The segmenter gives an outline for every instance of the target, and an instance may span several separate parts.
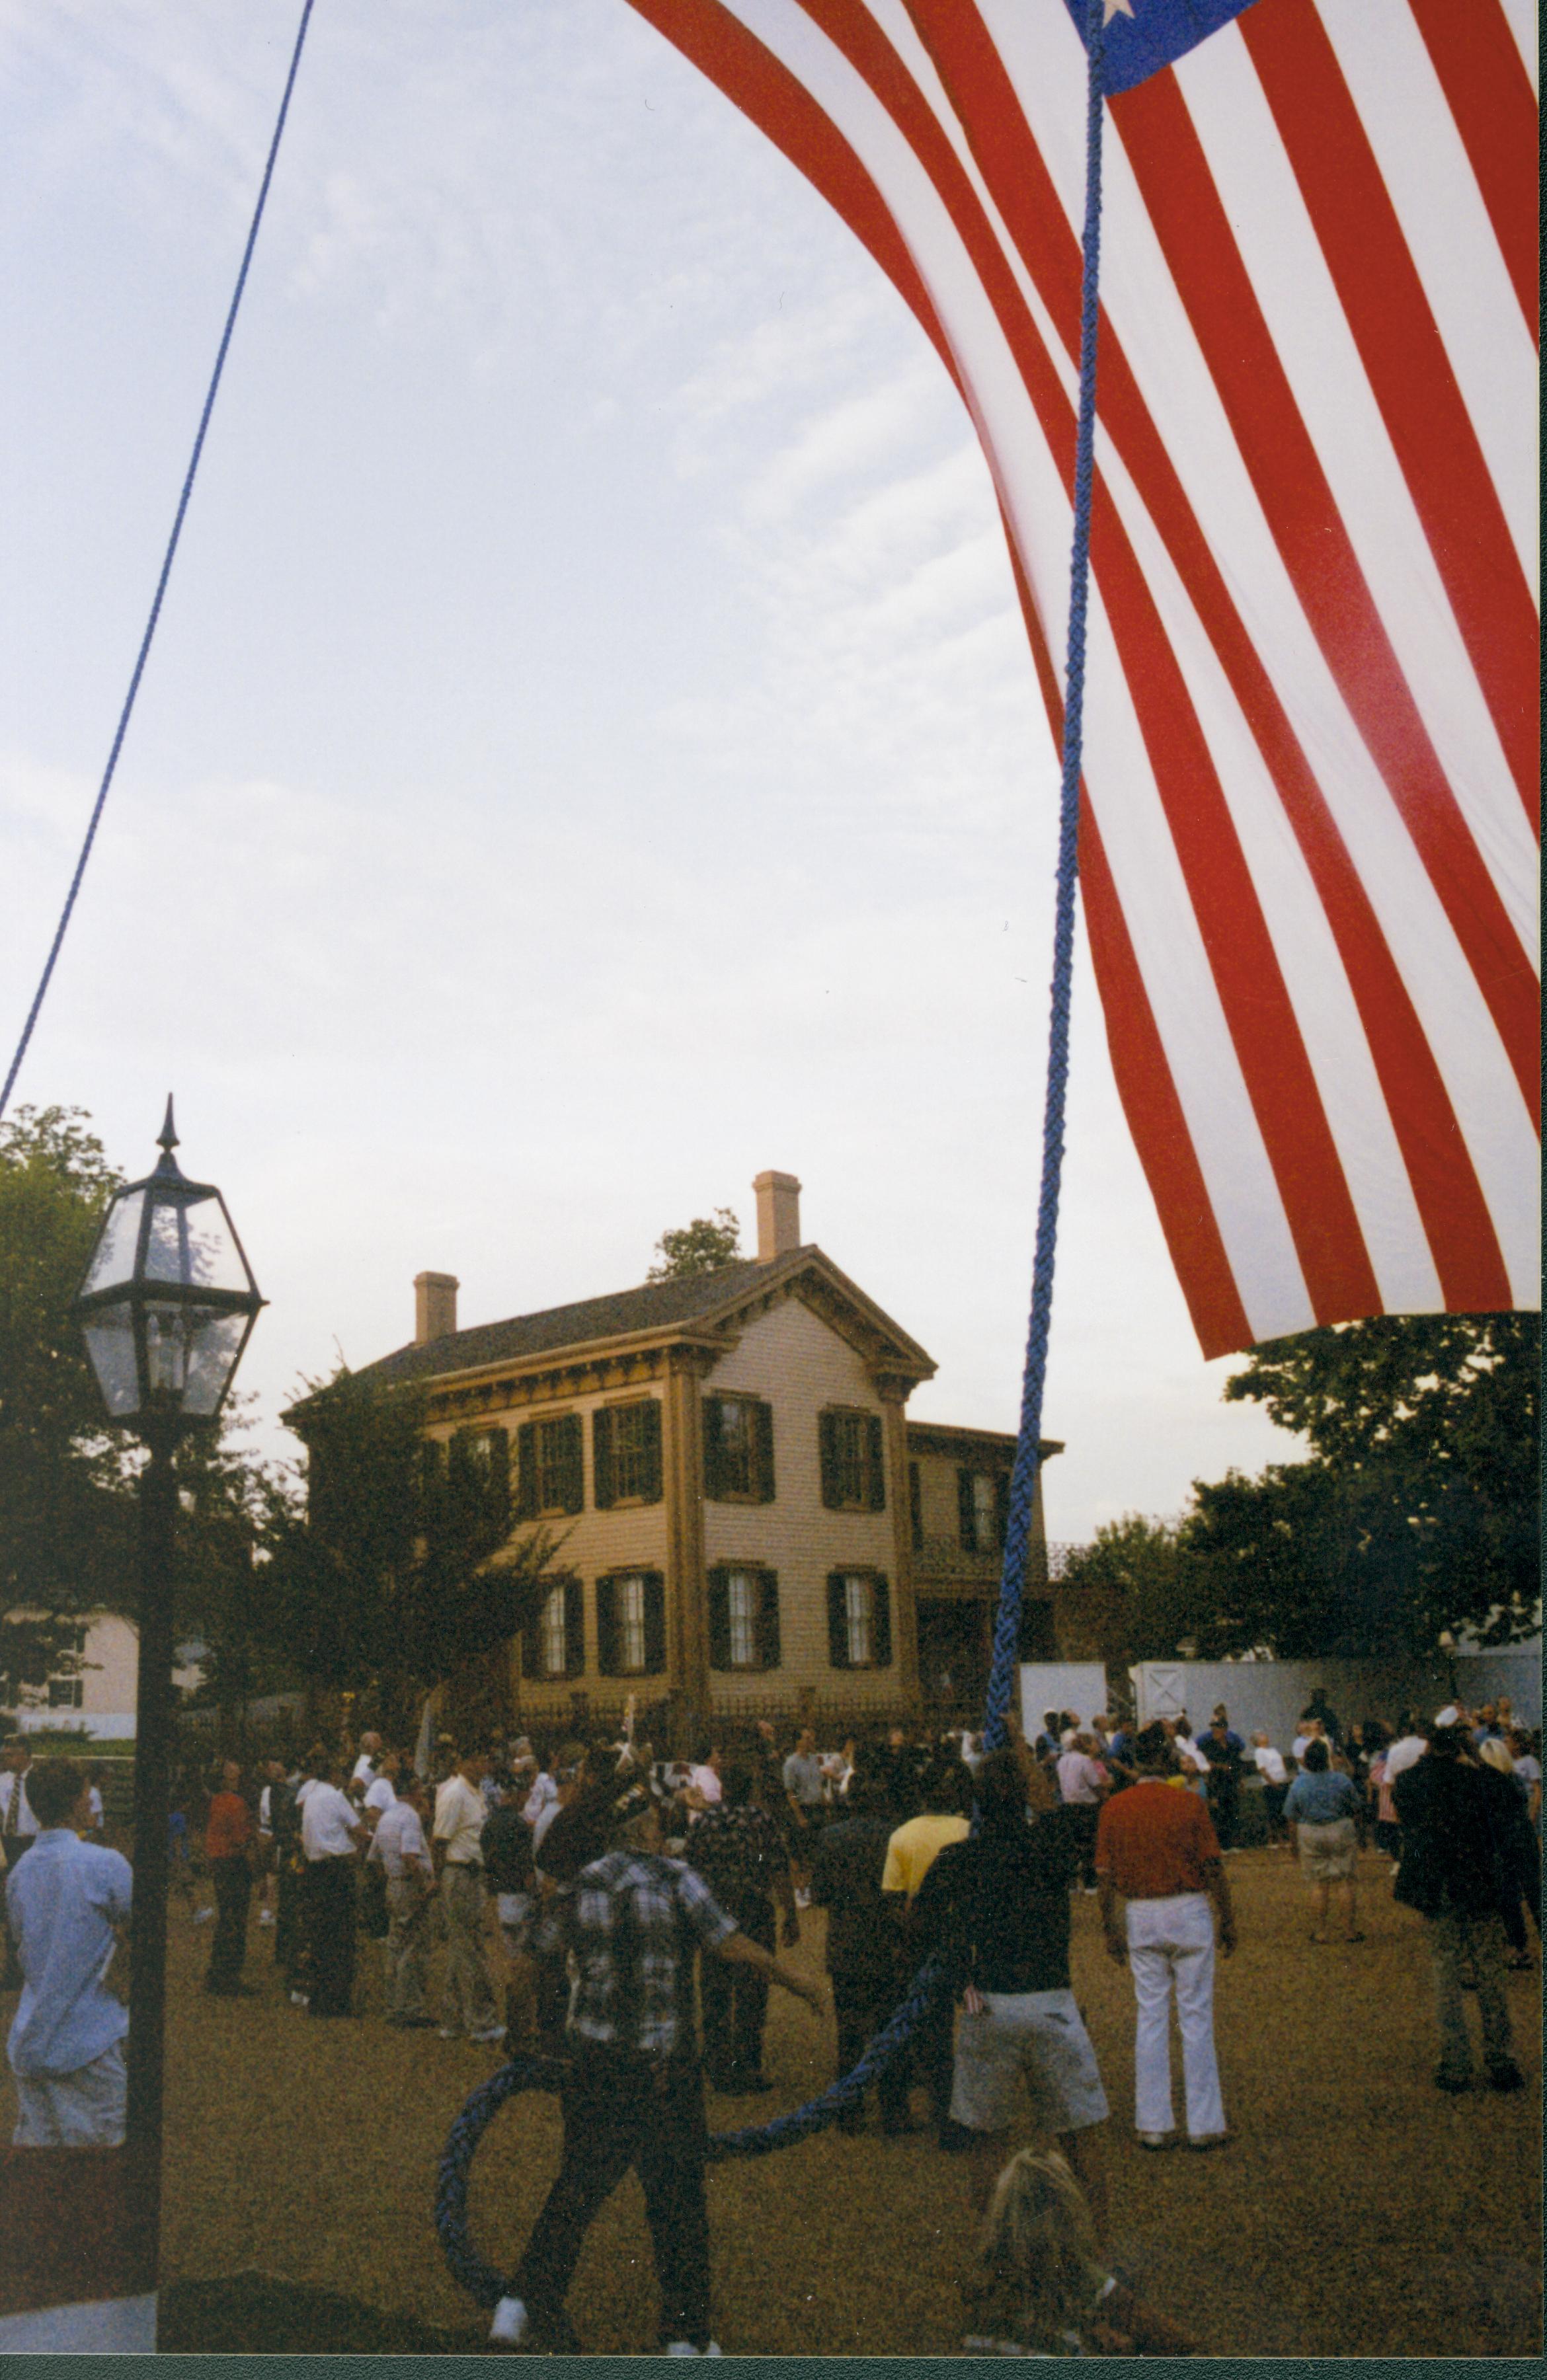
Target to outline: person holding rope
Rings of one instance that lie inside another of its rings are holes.
[[[555,1897],[536,1923],[531,1947],[540,1962],[573,1961],[576,1977],[565,2040],[570,2065],[561,2094],[564,2131],[561,2168],[492,2325],[491,2342],[512,2349],[524,2343],[574,2351],[564,2301],[590,2223],[630,2167],[640,2176],[661,2297],[660,2324],[665,2352],[681,2356],[721,2352],[711,2338],[703,2086],[693,2013],[694,1952],[749,1964],[820,2011],[823,1998],[819,1984],[748,1939],[686,1864],[663,1857],[660,1815],[646,1787],[629,1780],[610,1810],[614,1849],[581,1871],[571,1893]]]

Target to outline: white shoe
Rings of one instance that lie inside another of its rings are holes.
[[[199,1925],[214,1918],[215,1912],[213,1907],[202,1907],[195,1910],[192,1913],[192,1924]]]
[[[528,2311],[522,2300],[506,2296],[500,2300],[493,2313],[489,2336],[493,2344],[514,2347],[524,2339],[530,2327]]]
[[[506,2038],[507,2027],[502,2024],[470,2033],[469,2038],[475,2043],[482,2045],[495,2044]]]
[[[267,1926],[272,1927],[275,1923],[274,1915],[271,1911],[264,1909],[260,1911],[258,1920],[260,1926]]]
[[[810,1890],[802,1888],[796,1890],[794,1898],[796,1908],[802,1910],[809,1910],[812,1904]]]
[[[723,2352],[718,2343],[711,2340],[701,2351],[687,2341],[678,2341],[668,2344],[664,2351],[668,2357],[697,2357],[700,2355],[711,2357],[721,2357]]]
[[[462,2038],[461,2027],[442,2025],[438,2029],[438,2037],[446,2042]]]
[[[310,1995],[300,1991],[292,1991],[289,1996],[290,2004],[302,2008],[307,2008],[310,2004]]]

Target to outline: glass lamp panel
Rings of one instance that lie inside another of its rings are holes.
[[[252,1285],[218,1196],[212,1194],[197,1199],[157,1200],[152,1214],[146,1256],[146,1278],[177,1282],[245,1292]]]
[[[133,1276],[144,1193],[139,1189],[116,1198],[105,1220],[81,1294],[130,1281]]]
[[[98,1310],[83,1326],[84,1342],[109,1415],[125,1419],[139,1411],[140,1397],[134,1341],[132,1311],[128,1303]]]
[[[194,1307],[182,1309],[188,1326],[183,1413],[193,1417],[211,1417],[216,1413],[241,1352],[250,1318],[240,1313],[212,1313],[208,1309]]]

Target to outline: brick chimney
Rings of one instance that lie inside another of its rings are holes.
[[[757,1202],[757,1257],[759,1262],[771,1262],[800,1247],[798,1198],[802,1184],[791,1174],[769,1170],[757,1176],[752,1184]]]
[[[457,1301],[459,1283],[456,1277],[438,1272],[425,1271],[415,1277],[415,1344],[421,1344],[457,1332]]]

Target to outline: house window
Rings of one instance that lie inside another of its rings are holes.
[[[832,1510],[883,1510],[885,1505],[883,1437],[881,1416],[872,1413],[831,1408],[819,1415],[819,1446],[823,1505]]]
[[[869,1667],[872,1662],[873,1627],[873,1581],[867,1575],[849,1574],[844,1580],[847,1661],[849,1667]]]
[[[998,1552],[1003,1547],[1008,1502],[1009,1473],[962,1468],[957,1474],[959,1536],[963,1550],[988,1555]]]
[[[642,1402],[617,1408],[613,1416],[613,1427],[615,1494],[620,1498],[643,1498],[650,1489],[650,1452],[646,1437],[646,1426],[652,1415],[652,1407]]]
[[[83,1682],[79,1677],[52,1679],[48,1685],[48,1705],[51,1709],[80,1709],[83,1702]]]
[[[729,1662],[732,1668],[752,1668],[758,1666],[757,1627],[761,1581],[747,1572],[732,1572],[727,1574],[726,1590]]]
[[[771,1502],[774,1499],[773,1413],[770,1404],[749,1396],[713,1394],[703,1399],[705,1492],[713,1500]]]
[[[540,1663],[542,1675],[560,1678],[567,1672],[566,1595],[563,1585],[553,1589],[542,1608],[539,1635]]]
[[[617,1645],[620,1667],[624,1673],[642,1673],[646,1667],[646,1622],[645,1612],[646,1583],[642,1574],[627,1574],[616,1581]]]
[[[561,1511],[565,1509],[567,1480],[568,1433],[566,1420],[542,1423],[537,1427],[538,1478],[540,1505],[543,1511]]]

